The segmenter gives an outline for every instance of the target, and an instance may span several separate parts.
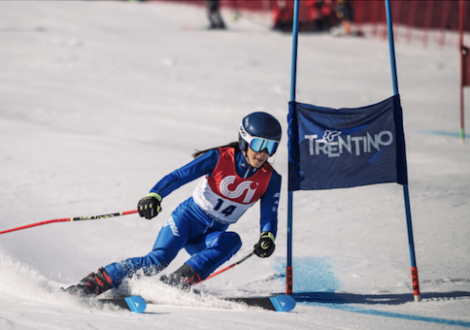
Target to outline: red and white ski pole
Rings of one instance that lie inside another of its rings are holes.
[[[16,231],[46,224],[58,222],[65,222],[89,220],[96,220],[109,218],[137,213],[139,211],[135,210],[130,210],[132,211],[127,211],[115,213],[93,216],[76,217],[70,218],[63,218],[44,221],[31,224],[15,228],[10,229],[3,231],[0,232],[0,234]]]
[[[243,262],[255,254],[252,252],[246,256],[242,259],[235,263],[220,270],[212,274],[204,280],[196,283],[194,284],[198,284],[208,280],[209,279],[218,275],[234,267]]]

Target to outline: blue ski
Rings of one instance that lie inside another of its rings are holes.
[[[146,301],[140,296],[131,296],[127,297],[113,298],[97,299],[97,300],[102,303],[115,305],[128,310],[135,313],[143,313],[146,309],[146,305],[147,307]]]
[[[280,295],[278,296],[256,297],[239,297],[223,298],[221,299],[239,303],[243,303],[249,306],[254,306],[263,308],[263,309],[280,312],[286,312],[290,311],[294,309],[296,305],[296,301],[292,296],[288,295]]]

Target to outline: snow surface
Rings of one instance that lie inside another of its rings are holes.
[[[60,292],[60,288],[77,282],[89,273],[112,262],[146,254],[151,249],[159,229],[175,207],[192,193],[195,183],[188,184],[165,199],[161,216],[149,222],[135,215],[92,221],[52,224],[0,235],[0,329],[218,329],[438,329],[470,326],[470,143],[462,144],[459,139],[459,56],[456,49],[397,43],[398,78],[403,108],[416,253],[423,302],[413,303],[408,244],[402,187],[393,183],[356,188],[294,193],[294,291],[308,296],[347,300],[343,304],[299,303],[292,313],[273,313],[220,301],[217,296],[254,296],[285,292],[287,185],[287,138],[284,138],[274,165],[284,178],[276,253],[269,259],[250,258],[242,264],[200,285],[203,297],[179,293],[158,283],[158,276],[129,281],[121,290],[157,302],[140,315],[103,308],[91,308]],[[104,214],[135,209],[138,200],[163,176],[190,161],[192,151],[226,143],[237,138],[237,127],[243,115],[255,111],[269,111],[281,121],[285,132],[290,87],[291,35],[272,32],[248,19],[233,21],[231,12],[224,12],[229,31],[208,31],[204,8],[157,3],[42,1],[0,1],[0,231],[50,219]],[[297,101],[330,107],[358,107],[379,102],[393,95],[388,43],[378,39],[337,38],[324,34],[302,34],[299,39]],[[258,209],[255,205],[232,229],[240,234],[245,245],[225,266],[239,260],[250,252],[259,235]],[[166,271],[174,271],[189,257],[183,250]],[[371,294],[377,304],[364,304]],[[470,103],[469,88],[464,96]],[[396,300],[383,300],[391,294]]]

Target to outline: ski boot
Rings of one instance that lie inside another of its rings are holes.
[[[112,280],[103,268],[100,268],[97,273],[91,273],[86,277],[81,280],[80,283],[71,286],[64,290],[65,291],[72,295],[75,295],[86,298],[96,296],[112,288]]]
[[[184,265],[168,276],[166,275],[161,276],[160,281],[168,285],[176,288],[183,291],[188,292],[190,291],[192,286],[197,283],[201,281],[201,278],[193,268],[187,264],[182,264]]]

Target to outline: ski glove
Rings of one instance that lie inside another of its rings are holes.
[[[275,242],[274,244],[275,239],[274,235],[270,232],[264,231],[266,232],[262,232],[258,243],[254,245],[254,252],[257,256],[262,258],[269,257],[271,256],[275,249]]]
[[[162,200],[161,196],[155,193],[149,193],[148,195],[140,200],[138,204],[138,212],[141,217],[144,217],[149,220],[158,215],[161,211],[161,200]]]

